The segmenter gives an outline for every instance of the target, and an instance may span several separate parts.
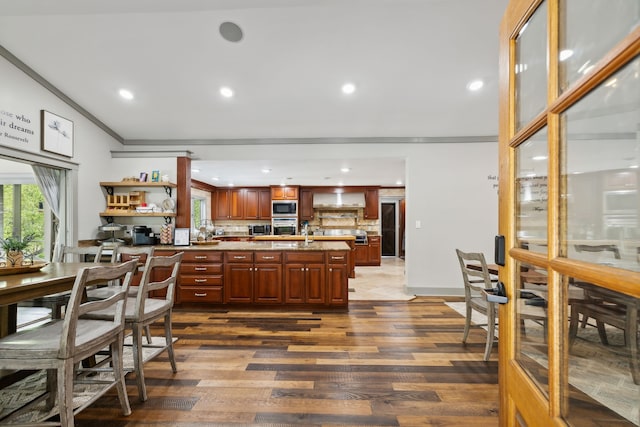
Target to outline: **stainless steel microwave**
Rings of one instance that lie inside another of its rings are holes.
[[[297,201],[293,201],[287,200],[288,201],[280,200],[274,201],[272,203],[272,217],[297,217]]]

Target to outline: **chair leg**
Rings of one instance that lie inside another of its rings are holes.
[[[112,343],[110,347],[111,351],[112,363],[114,371],[114,377],[116,381],[116,385],[118,396],[122,409],[123,415],[127,416],[131,414],[131,410],[127,393],[125,381],[125,375],[123,367],[123,336],[121,335],[116,342]]]
[[[148,344],[152,344],[152,337],[150,331],[150,325],[146,325],[145,328],[145,333],[147,341]]]
[[[570,349],[576,339],[578,327],[579,321],[578,317],[579,315],[577,304],[572,304],[571,307],[570,321],[569,330],[569,347]],[[583,314],[583,319],[586,318]]]
[[[609,345],[608,340],[606,333],[605,326],[604,322],[597,320],[597,327],[600,338],[603,345]]]
[[[466,341],[468,337],[470,326],[472,313],[472,309],[470,305],[468,304],[467,303],[466,310],[465,323],[464,332],[463,336],[462,343],[466,343]]]
[[[144,377],[142,341],[142,330],[143,326],[140,324],[134,323],[132,327],[133,334],[133,345],[132,347],[134,364],[134,368],[136,375],[136,380],[138,391],[139,400],[143,402],[147,400],[147,397]]]
[[[172,332],[171,323],[171,312],[164,316],[165,329],[166,345],[169,357],[169,358],[173,373],[177,373],[177,368],[176,364],[174,351],[173,346]]]
[[[46,388],[49,393],[46,400],[46,409],[49,410],[53,408],[56,403],[57,389],[57,370],[53,369],[48,369],[46,372],[47,377],[46,380]]]
[[[484,358],[485,362],[489,360],[492,349],[495,333],[495,310],[492,304],[489,304],[487,315],[487,339],[485,349]]]
[[[58,369],[57,376],[58,402],[60,421],[61,425],[67,427],[74,427],[73,394],[74,363],[72,359],[67,359],[62,362],[62,366]]]

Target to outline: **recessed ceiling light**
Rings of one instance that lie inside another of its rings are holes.
[[[271,169],[267,168],[263,168],[261,171],[263,172],[261,173],[267,174],[271,172]]]
[[[214,181],[218,181],[219,179],[219,177],[212,177],[211,179]]]
[[[396,185],[402,185],[402,181],[401,180],[397,180],[396,183]]]
[[[232,182],[228,183],[229,188],[230,187],[233,187],[234,185],[234,183],[230,183]]]
[[[119,91],[119,95],[124,99],[128,100],[132,100],[134,97],[133,93],[130,91],[126,89],[120,89]]]
[[[633,169],[640,168],[640,165],[634,164],[635,165],[630,165],[629,168]]]
[[[476,91],[480,90],[483,86],[484,84],[482,80],[474,80],[467,85],[467,89],[471,91]]]
[[[344,183],[342,182],[338,182],[337,185],[340,186],[344,186]]]
[[[220,89],[220,93],[223,97],[230,98],[234,96],[234,93],[232,89],[228,87],[221,87]]]
[[[343,167],[342,169],[341,167],[341,172],[346,173],[348,173],[351,169],[347,167]]]
[[[201,170],[192,168],[191,171],[191,172],[195,173],[199,173],[200,171]]]
[[[354,93],[356,89],[355,85],[352,83],[344,83],[342,87],[342,92],[345,94],[349,95]]]

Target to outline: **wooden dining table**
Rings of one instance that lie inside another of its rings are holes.
[[[0,338],[15,332],[17,327],[17,303],[28,300],[52,294],[71,290],[79,271],[85,267],[96,266],[94,262],[76,263],[51,262],[38,271],[7,275],[0,275]]]

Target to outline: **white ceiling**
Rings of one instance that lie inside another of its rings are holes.
[[[169,140],[187,144],[191,140],[208,141],[213,144],[238,139],[279,141],[370,138],[402,141],[408,138],[485,137],[497,134],[498,26],[508,0],[109,0],[0,0],[0,45],[97,118],[127,142]],[[404,160],[385,165],[381,160],[350,159],[354,181],[370,184],[393,185],[404,173]],[[194,162],[205,176],[220,175],[207,167],[227,168],[231,181],[256,174],[255,186],[263,182],[259,168],[270,167],[274,170],[284,167],[272,158],[272,166],[238,162],[224,166],[214,160]],[[323,185],[324,177],[338,175],[341,165],[329,165],[324,160],[305,159],[303,171],[317,185]],[[239,43],[226,42],[219,33],[219,25],[227,20],[240,25],[245,35]],[[484,79],[484,89],[470,93],[465,86],[474,79]],[[231,86],[237,95],[227,100],[218,93],[220,86]],[[339,89],[347,81],[355,83],[357,91],[349,97]],[[127,102],[117,95],[120,88],[131,89],[136,98]],[[292,171],[283,175],[297,177]]]

